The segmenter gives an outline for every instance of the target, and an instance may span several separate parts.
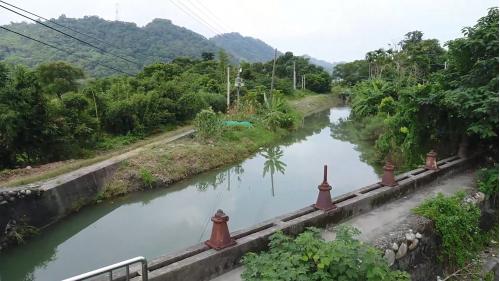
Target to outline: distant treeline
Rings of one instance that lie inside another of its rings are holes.
[[[176,126],[190,120],[202,109],[209,107],[222,112],[226,111],[226,70],[229,63],[229,57],[221,51],[216,61],[213,53],[205,52],[202,59],[176,58],[170,63],[158,63],[147,66],[135,76],[115,76],[99,79],[88,79],[82,70],[65,62],[54,62],[43,64],[34,69],[0,62],[0,168],[9,168],[83,156],[90,151],[105,148],[117,138],[133,138],[142,137],[163,128]],[[298,74],[306,76],[306,89],[319,93],[329,92],[331,79],[328,73],[316,66],[309,64],[307,59],[296,57],[291,53],[287,53],[277,59],[275,89],[288,96],[293,93],[292,75],[294,60]],[[264,91],[269,91],[271,83],[272,61],[264,63],[242,64],[242,77],[246,85],[241,89],[241,95],[261,96]],[[231,66],[231,84],[233,85],[238,67]],[[234,95],[234,86],[230,86]]]

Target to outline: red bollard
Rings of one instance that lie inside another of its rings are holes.
[[[205,244],[212,248],[216,250],[220,250],[222,249],[236,244],[236,241],[230,237],[230,236],[227,224],[229,218],[223,211],[219,209],[216,213],[211,219],[213,223],[213,226],[210,240],[206,240]]]
[[[383,168],[384,172],[383,176],[382,177],[381,184],[385,186],[396,186],[397,184],[394,177],[394,171],[395,167],[394,166],[390,160],[388,160]]]
[[[431,170],[438,170],[437,161],[437,153],[433,150],[431,150],[426,156],[426,161],[425,168]]]
[[[336,208],[336,205],[333,204],[331,197],[330,190],[333,188],[328,184],[327,179],[327,165],[324,165],[324,178],[322,183],[318,186],[319,192],[316,204],[314,204],[314,208],[326,211]]]

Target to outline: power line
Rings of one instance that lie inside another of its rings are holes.
[[[216,31],[216,34],[220,34],[224,32],[220,32],[218,28],[214,27],[212,24],[207,21],[202,17],[198,15],[198,13],[189,7],[181,1],[179,1],[178,4],[182,6],[201,21],[211,28],[215,31]]]
[[[93,39],[114,48],[120,48],[110,43],[96,37],[79,31],[73,28],[60,24],[53,20],[49,19],[46,18],[32,12],[31,12],[19,7],[4,1],[0,1],[0,2],[17,9],[26,13],[32,15],[49,22],[53,23],[53,24],[58,26],[72,31],[79,34]]]
[[[197,15],[192,12],[189,8],[181,4],[181,2],[177,3],[173,0],[171,0],[169,1],[173,4],[183,12],[190,17],[195,20],[199,23],[206,27],[208,29],[213,33],[216,35],[220,34],[222,32],[220,32],[215,28],[213,27],[208,23]]]
[[[205,19],[210,20],[217,28],[225,33],[225,30],[226,28],[220,24],[218,22],[215,18],[215,21],[214,18],[204,11],[203,7],[200,8],[197,4],[190,1],[186,1],[184,2],[185,6],[190,6],[194,8],[194,10],[195,10],[202,15],[205,16]]]
[[[222,27],[225,27],[222,29],[225,29],[229,31],[235,30],[237,30],[228,25],[223,21],[216,15],[207,7],[201,2],[203,1],[192,0],[195,2],[200,5],[203,9],[209,13],[212,17],[214,19],[220,23],[219,25]]]
[[[123,60],[137,65],[142,67],[142,64],[132,61],[119,55],[116,55],[107,51],[104,49],[94,45],[94,44],[85,41],[78,38],[46,24],[38,20],[32,18],[28,16],[22,14],[9,8],[2,5],[0,5],[0,7],[12,12],[23,17],[31,20],[52,30],[62,34],[66,36],[76,40],[82,43],[100,51],[102,53],[106,53],[115,57],[119,58]]]
[[[48,43],[39,40],[23,34],[10,29],[3,26],[0,26],[0,28],[12,33],[16,34],[22,37],[36,42],[65,53],[79,57],[82,59],[86,59],[72,52],[58,47]],[[134,76],[134,75],[124,71],[115,68],[98,62],[95,62],[99,65],[112,70],[125,74],[132,76]]]

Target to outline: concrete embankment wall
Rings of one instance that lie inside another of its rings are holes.
[[[22,233],[27,226],[32,226],[38,228],[44,228],[86,205],[95,201],[97,197],[103,190],[107,181],[113,174],[123,161],[141,152],[145,148],[139,148],[101,162],[94,164],[54,178],[43,183],[7,188],[0,188],[0,250],[7,246],[7,237],[10,233],[14,232]],[[194,130],[190,129],[180,134],[160,142],[170,142],[193,134]]]
[[[451,157],[438,162],[440,169],[436,171],[420,168],[397,176],[398,187],[385,187],[378,183],[354,191],[333,199],[338,208],[327,212],[317,210],[311,206],[275,218],[246,229],[231,233],[232,237],[237,241],[237,245],[218,251],[210,249],[203,243],[198,244],[184,250],[152,260],[149,264],[149,278],[156,281],[165,280],[209,280],[226,272],[238,266],[243,255],[248,252],[255,252],[267,249],[268,237],[277,231],[282,231],[287,234],[296,235],[302,232],[309,226],[321,227],[332,224],[338,223],[356,215],[369,211],[387,202],[400,198],[421,187],[439,178],[463,171],[475,163],[477,157],[467,158]]]

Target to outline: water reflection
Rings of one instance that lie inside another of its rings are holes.
[[[283,150],[279,147],[269,147],[271,148],[266,148],[259,154],[267,160],[264,162],[263,175],[264,178],[268,172],[270,174],[271,184],[271,193],[273,197],[275,196],[274,181],[274,175],[276,171],[281,172],[279,173],[284,174],[286,165],[283,161],[279,160],[283,157]]]
[[[344,119],[349,116],[349,108],[337,108],[322,112],[305,119],[303,128],[292,133],[279,143],[263,150],[238,164],[217,169],[174,184],[166,188],[137,193],[83,209],[78,213],[50,227],[25,245],[0,253],[0,280],[11,281],[25,280],[48,281],[58,280],[135,256],[142,255],[150,259],[194,244],[208,238],[210,231],[209,219],[216,209],[223,209],[230,217],[230,230],[235,231],[311,204],[317,199],[317,184],[321,181],[323,164],[329,164],[329,182],[333,186],[332,195],[337,196],[378,180],[378,176],[371,166],[360,160],[358,149],[349,139],[342,140],[337,138],[333,124],[337,124],[339,118]],[[277,192],[277,187],[285,187],[282,192]]]
[[[345,118],[340,118],[337,122],[333,122],[329,125],[332,138],[340,140],[351,143],[355,145],[355,149],[360,152],[360,159],[364,162],[366,162],[373,166],[377,172],[377,173],[381,173],[382,171],[383,162],[379,161],[378,155],[376,154],[376,150],[373,149],[373,141],[367,140],[362,138],[359,133],[360,128],[353,120]]]

